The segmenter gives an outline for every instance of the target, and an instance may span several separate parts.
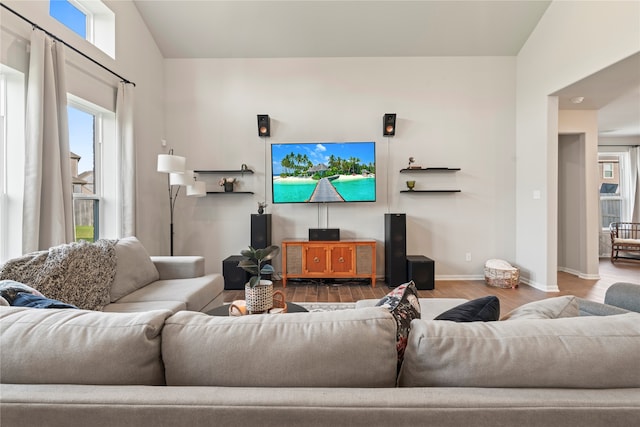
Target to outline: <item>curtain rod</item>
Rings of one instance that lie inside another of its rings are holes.
[[[42,31],[57,41],[60,42],[66,46],[90,61],[99,66],[113,75],[119,78],[123,83],[132,84],[135,88],[136,84],[135,83],[123,77],[110,69],[69,44],[57,36],[46,30],[37,24],[14,10],[3,3],[0,3],[0,7],[1,6],[20,18],[30,24],[34,27]]]

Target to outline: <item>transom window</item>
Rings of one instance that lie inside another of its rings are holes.
[[[115,58],[115,15],[101,0],[49,0],[49,14],[84,39],[85,39],[113,58]]]

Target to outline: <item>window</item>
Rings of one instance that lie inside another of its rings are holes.
[[[612,163],[603,163],[603,178],[606,179],[610,179],[614,177],[613,168],[614,164]]]
[[[24,74],[10,67],[0,64],[0,262],[22,255],[22,229],[21,225],[23,216],[24,160],[25,91],[25,78]]]
[[[92,19],[88,19],[86,11],[85,13],[79,4],[71,0],[50,0],[50,15],[62,23],[83,38],[91,41],[93,38],[87,38],[87,32],[91,35],[91,31],[87,31],[87,26],[91,23]]]
[[[70,157],[69,162],[72,178],[75,240],[93,241],[100,238],[109,238],[117,236],[117,177],[118,171],[115,129],[115,113],[98,106],[71,94],[67,94],[68,98],[68,106]]]
[[[85,39],[115,59],[115,15],[101,0],[50,0],[49,6],[49,14],[84,39]]]
[[[599,186],[600,200],[601,228],[608,229],[610,223],[627,221],[630,216],[629,210],[628,179],[625,175],[626,167],[629,161],[629,156],[628,152],[601,152],[599,155],[599,176],[601,176]]]
[[[76,241],[83,240],[93,242],[99,238],[99,197],[96,193],[95,181],[96,177],[95,163],[96,133],[97,124],[101,119],[100,115],[90,111],[87,107],[83,107],[72,101],[68,107],[70,156],[70,164],[73,190],[74,228],[74,237]]]

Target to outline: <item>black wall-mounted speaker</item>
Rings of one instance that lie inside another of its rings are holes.
[[[340,241],[340,229],[336,228],[313,228],[315,229],[309,228],[309,241]]]
[[[383,136],[393,136],[395,135],[396,125],[396,114],[394,113],[388,113],[384,115],[383,120]]]
[[[418,290],[433,290],[435,286],[434,277],[435,264],[433,260],[422,255],[410,255],[406,257],[407,263],[407,271],[408,281],[413,280]]]
[[[257,115],[258,129],[258,135],[262,137],[269,137],[270,135],[270,120],[269,115]]]
[[[245,284],[250,280],[250,274],[238,266],[238,262],[245,258],[240,255],[233,255],[223,260],[223,266],[224,288],[226,290],[245,290]]]
[[[389,287],[395,287],[407,282],[406,247],[406,214],[400,213],[390,213],[385,215],[385,281]]]
[[[251,242],[250,244],[253,248],[258,249],[265,248],[271,245],[271,224],[272,214],[251,214]]]

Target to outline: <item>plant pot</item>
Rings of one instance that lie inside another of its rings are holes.
[[[233,192],[233,183],[227,182],[228,183],[224,183],[224,192]]]
[[[245,293],[246,309],[248,314],[254,314],[266,312],[273,307],[273,282],[269,280],[261,280],[259,284],[252,288],[251,288],[249,284],[245,284]]]

